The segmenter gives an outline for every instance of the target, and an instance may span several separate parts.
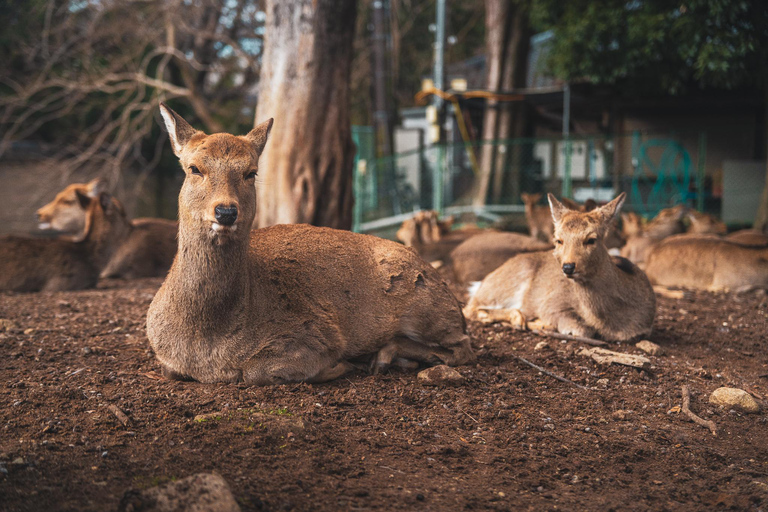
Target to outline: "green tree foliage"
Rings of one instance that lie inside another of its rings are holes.
[[[552,29],[554,33],[549,62],[550,70],[558,77],[569,80],[586,80],[593,83],[620,85],[623,93],[682,93],[694,87],[733,88],[743,86],[763,86],[767,77],[768,47],[768,3],[764,0],[609,0],[537,0],[534,12],[535,24],[542,29]]]

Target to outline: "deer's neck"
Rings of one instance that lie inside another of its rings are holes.
[[[110,226],[106,225],[105,219],[97,219],[98,225],[92,227],[83,241],[79,242],[95,267],[102,270],[108,263],[117,249],[126,239],[133,229],[131,225],[127,220],[123,223]]]
[[[248,239],[232,239],[220,244],[205,233],[194,233],[180,225],[177,256],[168,278],[170,298],[177,308],[177,313],[185,317],[192,323],[202,325],[221,324],[243,311],[249,301],[250,289],[247,254]]]
[[[620,282],[620,276],[621,270],[616,267],[607,251],[594,263],[597,271],[591,274],[587,280],[573,283],[578,293],[591,304],[602,302],[608,297],[619,296],[626,291],[621,289]]]

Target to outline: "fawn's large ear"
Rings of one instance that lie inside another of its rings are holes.
[[[184,147],[197,132],[197,131],[179,115],[171,109],[164,103],[160,103],[160,111],[170,138],[173,151],[179,157]]]
[[[620,195],[605,205],[594,210],[594,212],[598,214],[602,222],[610,222],[619,212],[626,198],[626,193],[622,192]]]
[[[547,197],[548,199],[553,220],[555,223],[559,223],[562,217],[569,209],[555,198],[554,194],[548,193]]]
[[[273,118],[271,118],[260,124],[248,133],[245,137],[253,146],[257,153],[261,155],[267,142],[273,123]]]

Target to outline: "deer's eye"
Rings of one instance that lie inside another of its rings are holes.
[[[585,245],[594,245],[596,241],[596,239],[594,238],[590,238],[585,241]]]
[[[256,177],[257,173],[256,171],[250,171],[245,177],[246,180],[250,179],[254,179]]]
[[[198,168],[195,166],[193,165],[189,167],[190,173],[193,175],[202,176],[202,174]]]
[[[563,241],[559,239],[557,241],[556,239],[556,243],[559,245],[562,245],[563,243]]]

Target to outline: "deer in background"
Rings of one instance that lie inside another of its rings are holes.
[[[687,217],[690,222],[687,232],[693,234],[706,234],[725,235],[727,232],[727,225],[723,222],[718,220],[711,215],[693,210],[687,212]]]
[[[628,260],[610,256],[603,242],[604,236],[626,197],[623,193],[608,204],[585,213],[570,210],[549,193],[549,199],[556,243],[553,253],[547,252],[526,253],[515,256],[485,278],[472,296],[464,311],[467,318],[484,321],[510,321],[519,328],[525,328],[529,320],[538,319],[538,324],[565,334],[590,337],[597,336],[610,341],[624,341],[650,335],[655,314],[655,294],[645,274]]]
[[[537,205],[543,194],[537,193],[533,194],[521,193],[521,198],[524,204],[526,221],[528,225],[530,235],[533,237],[548,243],[552,243],[554,227],[549,209],[545,206]]]
[[[647,275],[653,284],[666,287],[677,287],[698,289],[710,291],[733,291],[740,292],[756,289],[768,289],[768,246],[750,246],[711,235],[676,235],[661,241],[649,253],[646,264]]]
[[[641,222],[631,225],[626,229],[635,230],[639,229],[638,233],[628,237],[626,244],[622,247],[620,252],[621,256],[642,267],[649,251],[661,240],[669,236],[686,232],[683,219],[687,211],[686,205],[677,205],[677,206],[661,210],[653,220],[643,226]],[[634,217],[639,221],[640,217]]]
[[[280,225],[254,231],[250,230],[256,211],[255,177],[273,120],[260,124],[245,136],[219,134],[207,135],[193,128],[163,103],[161,111],[174,150],[186,174],[179,198],[179,249],[168,276],[152,301],[147,316],[147,336],[166,377],[212,382],[240,382],[262,385],[301,381],[320,382],[334,379],[353,369],[352,361],[369,360],[376,371],[394,362],[459,365],[475,359],[459,304],[437,272],[411,250],[395,242],[350,232],[304,225]]]
[[[119,242],[110,261],[104,266],[100,277],[118,277],[131,278],[164,276],[169,269],[176,251],[177,222],[164,219],[149,218],[138,218],[130,222],[130,227]],[[100,178],[85,184],[71,184],[57,194],[53,201],[40,208],[37,212],[40,229],[54,229],[64,233],[68,236],[79,237],[84,230],[86,211],[78,196],[96,197],[107,189],[106,182]]]
[[[85,212],[83,229],[80,236],[72,239],[38,239],[9,236],[0,238],[0,290],[25,291],[53,291],[85,289],[95,286],[100,273],[130,229],[130,224],[120,204],[107,193],[101,192],[95,198],[75,190],[74,194],[80,206]]]

